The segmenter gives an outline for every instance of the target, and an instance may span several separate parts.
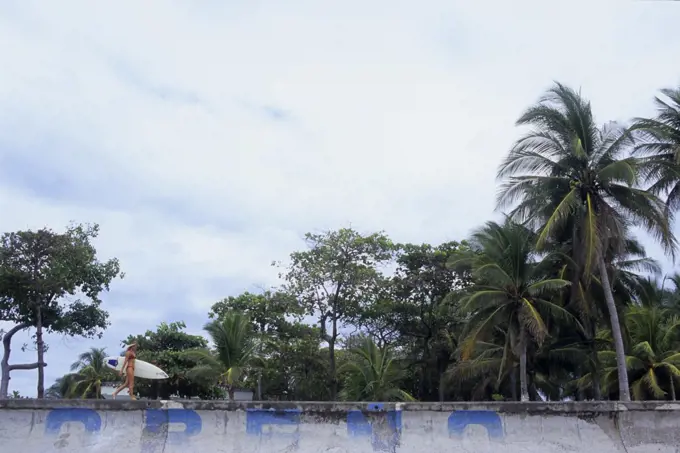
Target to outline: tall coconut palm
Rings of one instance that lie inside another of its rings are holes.
[[[574,317],[563,308],[549,300],[550,296],[571,283],[561,278],[549,278],[548,273],[553,264],[551,260],[539,256],[534,252],[535,232],[506,218],[505,224],[490,222],[473,234],[470,243],[474,253],[471,257],[465,257],[452,262],[452,266],[457,267],[462,263],[469,262],[476,282],[462,302],[462,311],[472,315],[461,346],[461,360],[468,360],[477,342],[489,336],[498,325],[506,326],[506,351],[512,350],[519,359],[520,371],[520,394],[523,401],[529,400],[527,376],[527,350],[531,341],[540,345],[548,335],[547,320],[553,317],[568,319],[578,324]]]
[[[680,87],[673,89],[661,89],[662,97],[655,97],[655,102],[657,109],[657,115],[652,118],[637,118],[630,129],[639,136],[639,142],[636,147],[636,154],[645,156],[645,176],[651,184],[650,191],[658,195],[667,195],[666,206],[669,215],[680,208]]]
[[[106,381],[115,379],[115,376],[111,369],[107,368],[105,364],[106,353],[105,348],[91,348],[91,349],[79,355],[78,360],[71,365],[71,371],[75,372],[72,376],[72,387],[71,391],[73,396],[78,396],[82,398],[88,398],[93,397],[99,400],[103,398],[101,391],[102,383]]]
[[[625,246],[625,232],[631,223],[642,226],[657,239],[668,253],[674,254],[677,245],[664,212],[663,203],[657,196],[638,187],[641,164],[639,159],[626,155],[633,145],[632,137],[626,130],[616,125],[597,126],[592,114],[590,103],[570,88],[557,83],[536,105],[528,109],[517,121],[518,125],[533,126],[532,130],[518,140],[499,169],[498,178],[504,181],[497,201],[498,209],[515,205],[510,214],[517,221],[542,228],[536,243],[539,249],[545,246],[551,238],[567,229],[571,232],[574,256],[584,276],[589,277],[595,268],[599,274],[609,314],[616,350],[619,380],[620,400],[630,401],[626,371],[624,345],[611,282],[607,271],[606,250],[622,250]]]
[[[364,338],[360,345],[350,350],[352,358],[340,368],[339,373],[345,377],[343,388],[340,393],[341,399],[348,401],[414,401],[414,397],[399,387],[406,378],[406,371],[395,359],[389,346],[378,347],[371,338]]]
[[[234,399],[235,389],[244,371],[261,366],[261,361],[257,354],[258,348],[258,342],[249,318],[239,312],[227,312],[217,319],[206,324],[204,329],[210,337],[214,346],[214,350],[206,349],[188,351],[184,354],[198,360],[198,365],[189,371],[189,376],[195,379],[208,380],[215,382],[219,385],[226,387],[230,400]]]

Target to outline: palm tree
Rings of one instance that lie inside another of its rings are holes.
[[[406,372],[393,357],[391,350],[388,346],[378,347],[371,338],[364,338],[360,346],[349,350],[353,358],[339,369],[340,373],[345,375],[344,386],[340,393],[341,400],[349,401],[414,401],[414,397],[399,387],[406,378]]]
[[[76,374],[68,374],[56,379],[53,385],[46,389],[46,397],[52,399],[69,399],[73,397],[73,393],[74,383],[77,376]]]
[[[631,386],[632,395],[634,400],[667,399],[676,400],[677,385],[680,381],[680,353],[678,349],[680,337],[680,318],[673,314],[671,310],[658,305],[632,306],[627,310],[625,318],[630,336],[630,354],[626,356],[627,371],[632,381]],[[602,329],[600,337],[609,341],[609,347],[604,348],[598,353],[602,366],[602,384],[605,389],[609,390],[616,385],[618,371],[615,352],[611,348],[611,331]],[[590,375],[583,378],[589,379]]]
[[[668,397],[676,401],[676,386],[680,379],[680,353],[678,349],[680,337],[680,318],[672,315],[668,309],[658,307],[631,307],[626,316],[626,321],[630,334],[632,346],[630,355],[628,359],[628,371],[632,379],[631,388],[635,400],[649,399],[648,394],[657,399]]]
[[[645,156],[645,176],[652,184],[649,190],[658,195],[667,194],[666,205],[667,213],[670,214],[680,208],[680,87],[673,89],[662,89],[661,93],[666,99],[656,96],[655,101],[657,109],[657,116],[649,119],[637,117],[630,129],[639,136],[640,142],[636,147],[636,153]]]
[[[500,325],[506,324],[506,351],[513,351],[519,359],[520,369],[520,393],[522,401],[529,401],[527,373],[527,350],[531,342],[540,345],[548,335],[546,320],[554,317],[571,320],[578,324],[574,317],[563,308],[547,299],[553,294],[571,283],[561,278],[549,278],[548,273],[553,263],[550,259],[540,257],[534,252],[535,233],[526,227],[513,222],[508,218],[503,225],[493,222],[487,222],[486,226],[474,233],[470,241],[473,252],[471,258],[465,257],[452,262],[453,267],[470,263],[476,282],[462,302],[462,312],[472,313],[461,347],[461,360],[468,360],[476,344],[488,336]]]
[[[466,400],[488,400],[495,394],[510,394],[513,400],[516,399],[516,377],[518,364],[513,354],[509,350],[509,346],[506,341],[507,333],[498,326],[487,341],[477,341],[469,357],[450,366],[445,376],[447,383],[456,383],[460,388],[460,392]]]
[[[256,336],[252,329],[252,325],[248,317],[239,312],[227,312],[218,319],[205,324],[204,329],[210,337],[214,346],[214,350],[205,349],[186,351],[184,354],[198,361],[197,365],[188,372],[190,378],[213,381],[227,388],[230,400],[234,399],[235,387],[246,370],[261,366],[261,361],[257,354],[259,344]]]
[[[606,301],[615,344],[619,377],[620,399],[626,401],[630,400],[626,373],[624,345],[606,260],[607,250],[622,251],[625,246],[626,231],[631,223],[640,224],[659,241],[667,252],[674,254],[677,245],[664,212],[662,201],[654,194],[638,188],[641,161],[634,157],[624,157],[624,153],[634,145],[631,134],[619,126],[611,124],[598,128],[594,121],[590,104],[577,93],[558,83],[536,105],[528,109],[518,120],[516,124],[533,126],[532,130],[519,139],[499,169],[498,178],[504,180],[497,201],[498,209],[518,203],[509,214],[513,219],[541,229],[537,242],[538,249],[544,248],[550,238],[570,231],[572,239],[573,258],[578,264],[583,276],[589,280],[592,268],[597,268]]]
[[[82,398],[88,398],[93,397],[97,399],[103,399],[101,391],[102,382],[109,380],[113,380],[115,377],[113,373],[104,363],[106,356],[105,348],[91,348],[91,349],[79,355],[78,360],[71,365],[71,371],[75,373],[73,379],[72,389],[73,395]]]
[[[612,376],[616,377],[618,372],[616,354],[612,349],[612,338],[610,329],[598,328],[592,337],[582,341],[573,343],[561,348],[551,350],[551,355],[557,359],[576,366],[579,372],[576,377],[565,385],[567,392],[573,391],[584,394],[589,390],[593,391],[592,395],[597,401],[601,399],[600,389],[604,388],[608,395],[612,392]]]

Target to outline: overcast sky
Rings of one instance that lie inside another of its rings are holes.
[[[129,0],[113,2],[4,0],[0,5],[0,230],[5,231],[48,226],[61,230],[70,220],[100,223],[102,232],[97,244],[101,258],[118,257],[127,276],[103,297],[113,323],[101,341],[49,336],[47,386],[66,371],[76,355],[91,346],[106,346],[113,355],[120,351],[120,340],[166,321],[186,320],[190,331],[199,333],[212,303],[226,296],[278,283],[271,263],[302,247],[303,233],[352,225],[365,233],[383,229],[397,241],[434,242],[463,239],[471,229],[493,216],[496,167],[519,132],[512,124],[556,79],[578,89],[591,100],[599,122],[653,114],[652,99],[659,88],[680,85],[680,5],[676,2],[507,2],[305,1]],[[14,372],[9,388],[34,396],[36,372]],[[34,354],[14,349],[13,361],[34,361]],[[27,333],[16,336],[16,345],[29,340]]]

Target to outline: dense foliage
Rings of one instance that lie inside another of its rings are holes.
[[[350,228],[305,235],[306,249],[292,253],[287,262],[278,263],[282,285],[259,294],[245,293],[216,302],[207,315],[206,337],[186,334],[183,323],[162,324],[155,330],[125,339],[139,343],[139,357],[165,368],[171,378],[161,383],[137,382],[138,395],[149,397],[233,398],[237,389],[253,390],[256,400],[493,400],[676,399],[680,377],[680,275],[662,277],[659,262],[648,256],[634,232],[639,231],[660,244],[669,257],[674,257],[678,246],[671,226],[680,201],[680,90],[664,90],[656,101],[658,116],[633,120],[630,125],[596,123],[589,101],[573,90],[558,83],[516,121],[524,131],[500,166],[498,207],[506,213],[502,219],[488,222],[463,240],[436,244],[397,244],[383,232],[364,234]],[[65,397],[97,397],[105,372],[94,364],[103,351],[91,350],[47,394]],[[9,291],[3,279],[3,311],[14,320],[34,323],[35,302],[26,312],[20,292]],[[30,286],[32,276],[12,274],[11,264],[3,264],[1,277]]]

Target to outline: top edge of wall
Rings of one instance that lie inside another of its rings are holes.
[[[307,413],[360,411],[364,412],[419,411],[451,412],[458,410],[475,410],[514,414],[579,414],[636,411],[680,411],[680,402],[665,402],[651,401],[622,403],[610,401],[562,402],[455,402],[433,403],[327,402],[266,402],[250,401],[244,402],[185,400],[166,401],[162,400],[94,400],[9,399],[0,401],[0,410],[50,410],[64,408],[70,409],[79,408],[107,411],[115,411],[155,409],[183,409],[207,411],[245,411],[260,410]]]

